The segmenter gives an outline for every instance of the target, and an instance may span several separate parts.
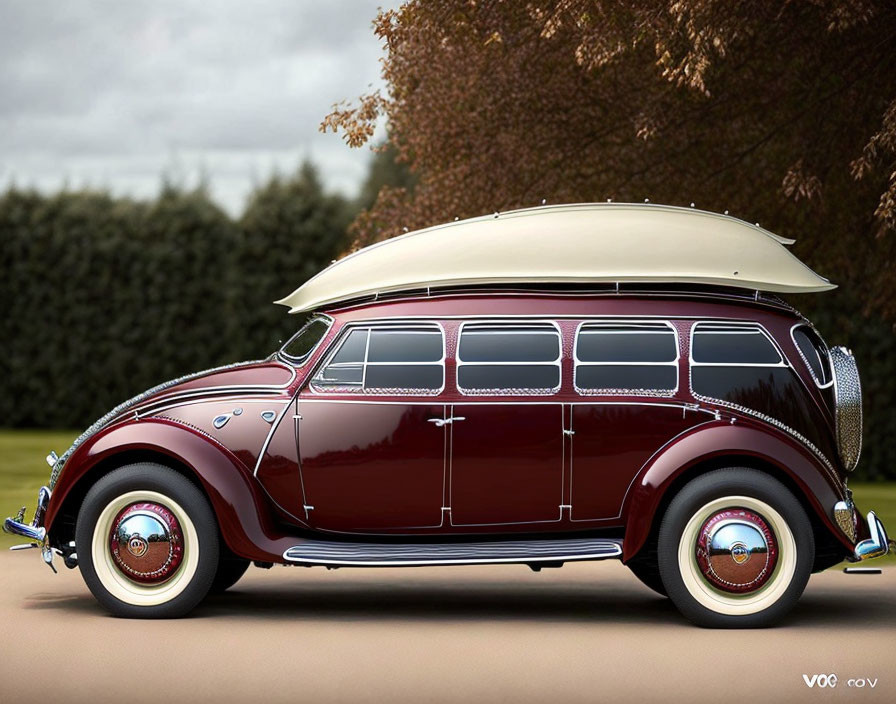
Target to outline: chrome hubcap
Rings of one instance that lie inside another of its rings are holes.
[[[705,580],[715,588],[725,592],[741,594],[756,591],[766,584],[772,575],[778,558],[778,548],[774,533],[764,519],[757,513],[741,508],[733,508],[717,512],[705,521],[698,535],[695,553],[697,563]]]
[[[179,523],[171,511],[161,505],[153,503],[134,503],[122,509],[115,518],[109,538],[109,546],[113,562],[121,573],[135,582],[152,585],[164,582],[176,573],[182,562],[184,553],[184,537]]]

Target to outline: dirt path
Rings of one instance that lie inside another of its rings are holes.
[[[813,577],[797,609],[783,626],[772,630],[708,631],[689,626],[666,600],[656,597],[616,562],[574,564],[536,574],[521,566],[326,571],[320,568],[252,569],[231,593],[211,599],[189,619],[165,622],[131,621],[110,618],[97,607],[78,574],[64,569],[55,577],[32,552],[0,554],[0,702],[274,702],[465,702],[694,702],[803,701],[896,702],[896,568],[877,576],[849,576],[831,571]],[[831,674],[839,677],[835,689],[807,688],[802,675]],[[876,686],[848,687],[850,678],[877,678]]]

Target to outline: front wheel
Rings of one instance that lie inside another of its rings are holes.
[[[113,615],[134,618],[171,618],[183,616],[195,607],[208,593],[215,579],[219,558],[219,545],[215,517],[203,493],[185,477],[165,466],[149,463],[138,463],[119,468],[99,480],[87,493],[78,515],[76,530],[76,544],[82,576],[96,599]]]
[[[672,500],[662,520],[659,536],[659,571],[668,595],[679,610],[695,624],[706,627],[765,627],[775,623],[793,607],[806,586],[814,560],[814,538],[811,525],[801,505],[783,484],[763,472],[746,468],[728,468],[714,471],[692,480]]]

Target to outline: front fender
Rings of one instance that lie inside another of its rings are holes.
[[[202,485],[216,515],[221,533],[229,549],[243,558],[267,562],[282,561],[282,554],[296,542],[288,537],[275,525],[270,502],[253,476],[241,462],[221,444],[193,428],[171,420],[152,418],[114,425],[95,434],[67,460],[54,488],[45,519],[45,527],[52,536],[53,525],[68,497],[82,481],[95,481],[96,475],[90,471],[101,465],[114,470],[114,456],[133,452],[151,453],[164,456],[192,472]]]
[[[796,440],[780,432],[757,428],[747,424],[711,423],[695,427],[664,448],[643,467],[631,485],[623,504],[623,515],[626,527],[623,548],[623,561],[627,561],[639,551],[649,535],[659,507],[670,485],[685,473],[703,463],[726,456],[745,456],[755,458],[764,464],[774,466],[798,485],[820,520],[850,551],[853,547],[833,522],[830,511],[838,500],[845,498],[845,487],[837,478],[835,473]]]

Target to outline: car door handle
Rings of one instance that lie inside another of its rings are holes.
[[[433,423],[438,427],[442,427],[445,425],[450,424],[456,421],[461,421],[465,420],[465,417],[450,417],[445,419],[441,418],[431,418],[427,421]]]

